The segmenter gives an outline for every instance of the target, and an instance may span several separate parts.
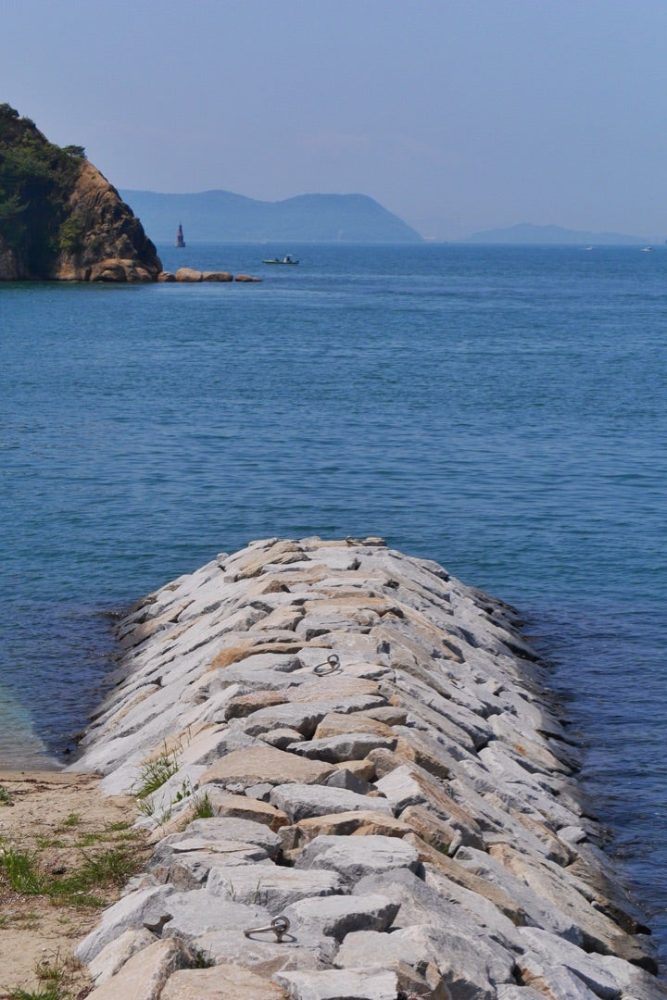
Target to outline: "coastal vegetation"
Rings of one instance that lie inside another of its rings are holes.
[[[58,251],[74,252],[81,246],[83,231],[82,222],[68,215],[68,200],[78,179],[85,156],[84,147],[72,145],[62,148],[48,141],[31,119],[23,117],[7,103],[0,104],[0,234],[32,274],[47,274]]]
[[[161,272],[161,264],[139,221],[102,174],[87,159],[82,145],[59,146],[49,141],[34,122],[4,102],[0,107],[0,280],[33,280],[152,281]]]

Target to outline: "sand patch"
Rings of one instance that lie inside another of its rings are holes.
[[[100,794],[98,777],[57,772],[0,772],[0,849],[31,857],[38,884],[13,888],[5,862],[0,865],[0,1000],[5,1000],[16,988],[34,990],[40,983],[36,968],[45,976],[55,966],[63,969],[62,996],[84,997],[90,985],[87,975],[71,958],[77,943],[99,920],[101,909],[120,895],[125,865],[140,864],[145,855],[143,840],[131,827],[136,817],[136,804],[130,796],[105,797]],[[41,988],[51,980],[43,978]],[[84,873],[80,886],[76,881]]]

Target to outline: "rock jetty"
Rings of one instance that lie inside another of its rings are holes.
[[[134,792],[155,848],[149,865],[77,949],[97,983],[89,1000],[129,997],[145,1000],[287,1000],[650,1000],[665,996],[643,926],[600,847],[600,829],[587,813],[575,780],[579,755],[548,692],[549,672],[522,637],[514,609],[449,576],[438,564],[390,550],[377,538],[333,540],[260,540],[174,581],[139,602],[118,626],[122,654],[110,693],[91,724],[75,768],[102,772],[107,793]]]

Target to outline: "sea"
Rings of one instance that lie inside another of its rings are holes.
[[[643,254],[638,248],[511,247],[431,244],[398,246],[205,244],[159,248],[167,270],[183,265],[259,275],[262,284],[157,284],[145,286],[18,284],[0,285],[0,766],[54,766],[66,760],[102,692],[113,652],[113,617],[139,596],[253,539],[274,536],[384,536],[390,545],[443,563],[451,573],[519,607],[532,640],[550,664],[552,684],[586,753],[582,780],[633,894],[648,916],[664,960],[667,956],[667,452],[667,247]],[[288,252],[300,258],[298,267],[268,266],[262,259]]]

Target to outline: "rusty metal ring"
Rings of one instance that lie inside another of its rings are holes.
[[[325,661],[313,667],[313,672],[319,676],[323,676],[334,673],[340,672],[341,668],[339,656],[335,653],[329,655]]]
[[[244,935],[248,938],[252,938],[253,935],[273,932],[275,934],[277,943],[283,943],[283,939],[287,936],[291,940],[295,940],[292,936],[288,934],[290,923],[289,919],[284,916],[278,916],[273,919],[269,925],[252,928],[244,930]]]

